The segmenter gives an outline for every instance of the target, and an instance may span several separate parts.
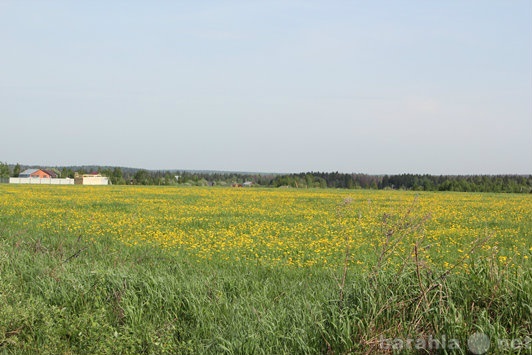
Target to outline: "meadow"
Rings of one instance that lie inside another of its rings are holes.
[[[470,341],[473,334],[485,334],[491,341],[488,353],[532,353],[532,195],[508,194],[350,190],[108,186],[104,187],[72,186],[0,185],[0,353],[64,353],[273,354],[468,353],[484,353]]]

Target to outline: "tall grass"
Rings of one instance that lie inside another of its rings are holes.
[[[375,249],[370,268],[364,274],[352,269],[348,261],[338,271],[317,267],[302,268],[262,265],[248,261],[232,262],[200,259],[183,251],[171,252],[148,245],[129,247],[107,237],[88,242],[89,236],[66,235],[16,227],[8,219],[0,219],[0,353],[82,354],[311,354],[432,353],[468,353],[467,339],[477,331],[485,334],[493,341],[488,353],[506,353],[506,349],[496,344],[496,340],[520,339],[524,342],[513,353],[531,353],[530,345],[524,344],[532,332],[532,278],[529,261],[512,266],[500,263],[496,249],[490,258],[476,259],[475,252],[489,237],[475,241],[468,252],[472,259],[468,271],[457,273],[460,261],[444,270],[425,262],[426,252],[431,246],[424,236],[424,228],[430,216],[419,216],[408,210],[402,213],[383,215],[381,241]],[[412,240],[410,251],[397,261],[394,247],[406,239]],[[349,235],[339,235],[346,243],[345,261],[353,257],[349,247]],[[351,206],[347,200],[339,209],[338,218],[343,218],[342,210]],[[449,342],[455,338],[460,348],[453,350]]]
[[[325,321],[322,325],[322,335],[328,346],[328,353],[362,353],[366,354],[391,352],[410,353],[463,353],[480,351],[468,342],[473,334],[481,333],[491,340],[489,353],[532,353],[532,275],[529,263],[511,267],[509,263],[502,266],[496,248],[490,258],[474,258],[475,252],[490,242],[490,235],[473,242],[465,255],[444,271],[425,259],[431,246],[424,236],[424,226],[431,217],[412,213],[416,203],[402,215],[383,215],[381,242],[375,252],[375,258],[370,272],[366,274],[348,273],[347,261],[341,274],[344,278],[338,285],[340,290],[337,302],[330,303]],[[397,263],[393,256],[395,247],[413,236],[411,251]],[[455,273],[466,258],[471,262],[466,272]],[[350,275],[349,288],[344,290],[345,276]],[[348,247],[345,258],[349,258]]]

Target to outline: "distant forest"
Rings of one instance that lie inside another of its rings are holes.
[[[158,171],[130,168],[102,166],[70,166],[66,167],[46,168],[56,171],[60,177],[68,177],[73,178],[76,172],[80,174],[97,172],[109,178],[113,185],[173,185],[196,186],[246,186],[269,187],[314,188],[367,189],[393,189],[423,191],[499,192],[514,193],[532,193],[532,175],[460,175],[456,176],[444,175],[412,174],[386,175],[351,174],[335,172],[312,172],[289,174],[230,172],[204,171]],[[10,176],[15,177],[26,168],[39,168],[34,166],[10,165],[6,163],[0,163],[0,177],[5,181]]]

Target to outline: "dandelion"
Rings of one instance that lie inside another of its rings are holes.
[[[523,195],[498,195],[431,193],[419,193],[417,210],[411,210],[412,217],[432,214],[422,233],[412,232],[395,245],[394,227],[411,207],[414,194],[400,191],[298,190],[260,189],[242,190],[218,188],[204,188],[120,186],[99,187],[49,186],[16,186],[5,184],[0,186],[0,208],[2,220],[22,229],[35,228],[41,233],[58,233],[75,238],[83,236],[84,241],[96,243],[102,238],[112,238],[130,246],[152,244],[171,253],[180,250],[185,250],[199,259],[260,262],[265,265],[289,265],[295,267],[337,267],[344,264],[347,244],[350,264],[363,270],[376,260],[376,251],[386,245],[393,245],[393,263],[400,265],[405,256],[411,255],[413,247],[421,236],[430,242],[431,248],[423,251],[425,262],[439,265],[447,269],[459,264],[459,268],[466,268],[464,255],[478,238],[488,234],[493,236],[489,244],[475,250],[475,257],[497,255],[500,263],[507,263],[526,251],[532,252],[532,216],[527,211],[532,210],[532,199]],[[530,260],[526,254],[518,260]]]

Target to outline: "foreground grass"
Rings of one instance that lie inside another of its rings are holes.
[[[456,353],[465,353],[468,337],[479,330],[493,339],[525,339],[531,332],[532,279],[530,269],[503,270],[488,262],[481,262],[467,275],[449,274],[441,278],[436,275],[417,276],[415,264],[406,265],[405,269],[361,275],[347,270],[345,280],[340,269],[335,277],[325,269],[275,268],[249,264],[232,264],[201,261],[183,254],[170,254],[153,247],[126,247],[114,241],[102,239],[97,243],[51,235],[28,235],[24,232],[2,229],[0,235],[0,351],[8,353],[78,353],[82,354],[151,353],[201,354],[208,353],[253,354],[307,353],[366,353],[385,352],[393,343],[386,339],[404,339],[457,338],[461,347]],[[411,353],[407,346],[396,341],[393,345]],[[435,346],[425,343],[426,350]],[[523,346],[520,353],[527,353]]]
[[[2,291],[0,295],[0,349],[42,353],[217,353],[224,352],[255,353],[289,352],[295,350],[314,352],[320,348],[321,338],[312,318],[321,319],[320,302],[332,296],[323,276],[295,270],[279,270],[257,267],[191,263],[186,257],[165,254],[154,248],[125,248],[112,242],[87,245],[62,239],[9,234],[3,231],[0,268]],[[69,259],[67,254],[78,255]]]
[[[62,228],[44,227],[39,202],[20,213],[10,207],[0,213],[0,353],[87,354],[220,354],[332,354],[411,353],[467,353],[468,349],[481,354],[482,345],[467,344],[474,333],[483,333],[492,341],[487,353],[532,353],[532,298],[531,249],[519,247],[514,254],[511,239],[497,248],[488,236],[458,246],[462,250],[444,266],[430,261],[435,258],[434,242],[427,217],[407,211],[383,212],[380,224],[371,229],[377,242],[374,248],[359,249],[353,242],[351,201],[340,199],[332,214],[339,226],[336,237],[343,246],[343,262],[328,267],[265,263],[262,257],[244,259],[208,258],[185,248],[166,248],[157,243],[124,244],[123,239],[102,233],[96,237],[88,232],[101,221],[94,217],[104,212],[113,213],[117,206],[91,204],[92,212],[85,229],[69,229],[79,212],[77,205],[69,202],[72,210],[58,209],[60,200],[53,204],[57,212],[54,220]],[[134,209],[147,201],[129,194],[129,202],[118,207]],[[298,222],[298,213],[284,215],[290,223]],[[307,204],[321,203],[317,190]],[[146,189],[139,192],[161,195],[162,190]],[[51,198],[54,190],[40,189],[34,194],[45,192]],[[529,235],[529,226],[523,225],[521,235]],[[236,217],[222,214],[219,222]],[[243,216],[252,220],[261,211]],[[364,264],[353,262],[362,258]]]

